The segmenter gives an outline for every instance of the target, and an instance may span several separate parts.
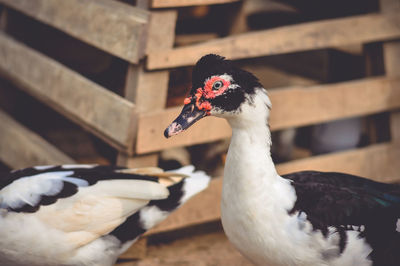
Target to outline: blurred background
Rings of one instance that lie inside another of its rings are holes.
[[[117,164],[131,167],[156,166],[172,170],[182,165],[192,164],[214,176],[209,189],[196,197],[131,248],[122,258],[120,265],[250,265],[226,240],[219,222],[219,205],[224,161],[229,142],[230,130],[225,121],[214,118],[203,119],[187,132],[168,140],[163,137],[163,131],[178,113],[191,86],[191,72],[194,64],[203,54],[216,53],[234,60],[237,65],[255,74],[269,92],[273,105],[270,123],[273,134],[273,157],[280,174],[301,170],[341,171],[387,182],[397,181],[400,177],[399,155],[400,117],[397,111],[400,106],[400,0],[274,0],[67,0],[0,0],[0,172],[37,165],[71,163]]]

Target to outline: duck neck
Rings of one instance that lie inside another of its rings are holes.
[[[260,179],[269,183],[273,182],[280,178],[276,171],[274,164],[271,157],[271,135],[268,123],[270,104],[269,98],[263,90],[256,91],[254,99],[243,105],[240,113],[233,116],[227,120],[232,128],[232,136],[227,158],[225,169],[234,169],[235,174],[229,173],[224,174],[230,179],[232,178],[239,179],[233,181],[241,183],[244,182],[248,184],[249,179],[260,184]]]

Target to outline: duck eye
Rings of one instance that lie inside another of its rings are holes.
[[[220,81],[216,81],[213,85],[213,90],[218,90],[223,87],[223,83]]]

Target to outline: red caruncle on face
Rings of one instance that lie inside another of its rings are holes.
[[[207,115],[210,115],[209,111],[211,110],[212,106],[210,102],[204,99],[213,99],[218,96],[222,94],[226,91],[230,84],[230,82],[218,76],[214,76],[207,81],[204,87],[204,89],[202,88],[198,88],[194,97],[195,97],[196,102],[196,106],[199,110],[203,110],[207,112]],[[185,98],[184,103],[185,105],[191,103],[192,99],[191,97],[187,97],[189,98]],[[216,87],[214,86],[217,82],[221,82],[223,84],[217,90],[212,88]]]

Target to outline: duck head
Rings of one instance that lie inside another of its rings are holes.
[[[262,89],[265,95],[265,91],[256,77],[252,74],[235,66],[233,62],[215,54],[208,54],[199,59],[194,68],[192,74],[192,87],[188,96],[184,101],[184,106],[180,114],[169,126],[164,132],[164,136],[168,138],[185,130],[202,118],[211,115],[228,119],[232,118],[241,114],[246,106],[254,103],[254,96],[258,90]]]

